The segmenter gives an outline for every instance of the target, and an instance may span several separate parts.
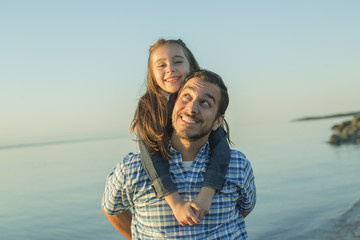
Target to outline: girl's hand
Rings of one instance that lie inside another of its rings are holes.
[[[194,211],[201,211],[200,207],[196,203],[192,202],[185,202],[180,196],[177,192],[168,195],[164,197],[167,202],[172,209],[174,215],[179,223],[183,226],[187,225],[187,224],[191,226],[200,222],[200,219],[196,216]]]
[[[202,187],[200,192],[199,193],[193,200],[194,203],[197,203],[201,210],[195,209],[195,213],[198,218],[199,219],[200,219],[209,212],[211,205],[212,199],[215,193],[215,189],[214,189],[207,187]]]
[[[200,210],[201,210],[199,206],[196,203],[192,202],[187,202],[183,201],[183,203],[179,203],[173,208],[172,209],[175,216],[179,223],[183,226],[187,225],[187,224],[191,226],[200,222],[200,220],[196,215],[194,211],[195,210],[199,211]]]

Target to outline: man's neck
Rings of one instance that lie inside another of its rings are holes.
[[[173,133],[171,138],[171,142],[174,149],[175,149],[180,153],[182,157],[182,161],[193,161],[197,155],[202,146],[207,142],[208,136],[198,140],[192,141],[180,138],[174,133]]]

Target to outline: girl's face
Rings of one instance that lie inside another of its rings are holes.
[[[161,89],[169,93],[175,93],[178,91],[186,76],[190,71],[190,65],[188,60],[185,55],[182,47],[176,44],[167,44],[160,46],[153,51],[151,57],[151,63],[152,73],[157,83]]]

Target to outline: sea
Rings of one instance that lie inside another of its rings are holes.
[[[344,118],[331,119],[296,122],[287,121],[283,122],[237,126],[235,122],[231,126],[230,136],[234,143],[233,148],[242,151],[251,162],[254,172],[257,191],[257,200],[255,208],[245,220],[250,240],[303,240],[344,239],[349,240],[360,239],[360,145],[333,146],[326,143],[332,132],[330,128],[333,124],[342,122]],[[0,240],[19,240],[108,239],[125,239],[114,229],[101,212],[100,203],[106,178],[115,166],[128,152],[137,151],[133,136],[125,134],[123,136],[77,140],[72,139],[39,143],[21,143],[9,146],[0,146]]]

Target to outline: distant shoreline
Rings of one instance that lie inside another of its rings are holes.
[[[30,147],[34,147],[50,145],[54,145],[65,144],[74,143],[87,142],[98,141],[109,140],[118,139],[124,137],[121,135],[117,136],[113,136],[103,137],[92,138],[74,139],[62,140],[54,141],[38,142],[32,143],[16,144],[0,146],[0,150],[7,149],[21,148]]]
[[[355,116],[359,114],[360,114],[360,111],[358,111],[356,112],[342,113],[329,115],[321,116],[313,116],[301,118],[293,120],[291,121],[301,121],[316,120],[325,119],[334,118],[350,116]]]

